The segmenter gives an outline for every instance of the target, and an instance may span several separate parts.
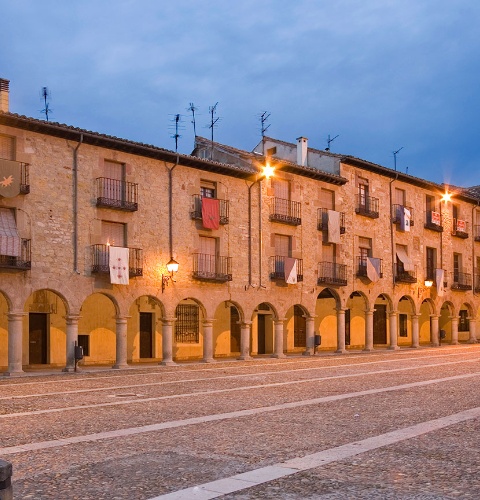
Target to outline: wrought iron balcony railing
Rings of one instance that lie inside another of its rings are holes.
[[[368,277],[367,264],[368,260],[365,258],[361,257],[357,257],[356,276],[361,277]],[[379,258],[380,264],[380,269],[379,278],[383,278],[383,260]]]
[[[270,215],[270,221],[273,221],[296,226],[301,224],[301,202],[292,201],[287,199],[273,198],[273,203],[271,204]]]
[[[372,218],[379,218],[379,202],[378,198],[373,197],[361,194],[356,194],[356,204],[355,213],[366,216]]]
[[[393,204],[392,207],[392,211],[391,215],[392,219],[392,223],[395,224],[400,225],[401,223],[402,217],[402,213],[404,213],[404,208],[408,210],[410,213],[410,226],[414,226],[414,215],[413,208],[411,207],[398,204]]]
[[[96,207],[101,207],[133,212],[138,210],[138,184],[119,180],[101,177],[96,179],[97,195]]]
[[[466,291],[472,289],[472,277],[470,273],[466,273],[453,271],[451,274],[452,278],[452,282],[451,289],[454,290],[461,290]]]
[[[231,257],[219,256],[197,253],[193,255],[193,277],[196,279],[210,281],[223,282],[232,281],[231,261]]]
[[[192,207],[190,213],[190,218],[196,220],[202,220],[202,198],[200,194],[196,194],[192,196]],[[224,225],[229,223],[229,201],[227,200],[219,199],[219,223]]]
[[[465,220],[455,219],[454,217],[453,222],[452,231],[452,235],[464,239],[468,238],[469,234],[468,233],[468,222],[464,221]]]
[[[289,257],[281,256],[272,256],[269,260],[270,280],[286,280],[285,269],[285,260]],[[296,259],[297,271],[297,282],[303,281],[303,259]]]
[[[317,212],[317,230],[324,231],[328,230],[328,209],[323,208],[319,208]],[[340,234],[345,234],[345,212],[339,212],[340,216]]]
[[[101,244],[92,245],[92,267],[91,272],[95,274],[98,273],[110,273],[109,260],[109,253],[110,245]],[[143,253],[142,249],[134,248],[129,248],[129,276],[134,277],[143,276]]]
[[[428,229],[438,232],[443,232],[443,227],[441,224],[441,215],[439,212],[427,211],[426,214],[426,220],[424,226],[427,230]]]
[[[16,256],[0,255],[0,268],[14,270],[18,270],[23,271],[31,269],[31,239],[21,239],[20,246],[20,256]]]
[[[325,284],[337,286],[347,286],[347,266],[343,264],[339,264],[328,262],[320,262],[318,266],[318,273],[317,284],[321,285]]]
[[[397,262],[395,266],[395,270],[394,277],[396,283],[409,283],[409,284],[417,282],[417,271],[415,266],[414,270],[408,271],[405,270],[403,264]]]

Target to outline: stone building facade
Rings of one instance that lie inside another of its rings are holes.
[[[251,153],[198,138],[192,155],[182,155],[168,150],[10,113],[8,105],[9,81],[0,80],[0,172],[11,172],[18,189],[0,196],[0,370],[10,374],[20,373],[27,367],[47,366],[73,370],[75,342],[84,348],[84,364],[110,364],[120,368],[132,363],[239,358],[266,355],[282,357],[289,353],[310,354],[319,349],[342,353],[355,349],[366,350],[476,341],[480,261],[479,198],[475,190],[450,188],[451,200],[445,200],[446,187],[355,158],[309,148],[305,137],[292,144],[265,137]],[[118,272],[110,257],[118,254],[123,267]],[[178,271],[169,272],[167,262],[178,262]],[[275,168],[272,176],[267,175],[266,164]]]

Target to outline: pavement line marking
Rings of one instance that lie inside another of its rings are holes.
[[[347,367],[368,366],[376,364],[380,364],[419,360],[418,356],[409,358],[400,358],[374,361],[362,363],[354,363],[337,365],[315,366],[286,370],[282,370],[255,372],[246,374],[238,374],[215,377],[209,377],[173,380],[157,382],[115,386],[106,386],[93,388],[40,393],[22,395],[0,396],[0,400],[10,400],[61,395],[86,393],[100,391],[110,391],[119,389],[123,389],[152,386],[157,386],[179,384],[199,382],[253,377],[288,373],[293,374],[300,372],[316,370],[327,370]],[[460,355],[459,352],[454,354],[443,354],[435,356],[429,356],[426,360],[456,356]],[[438,364],[428,364],[421,367],[438,366]],[[15,389],[20,383],[8,386]],[[462,362],[470,361],[463,358]],[[86,380],[100,380],[98,379],[83,379]],[[458,362],[445,363],[447,364],[458,363]]]
[[[133,377],[157,375],[165,375],[197,372],[209,372],[218,370],[218,368],[206,368],[185,370],[182,365],[158,368],[155,366],[147,366],[143,367],[135,366],[130,366],[124,371],[133,370],[149,370],[145,372],[135,373],[124,373],[116,375],[109,375],[107,371],[96,369],[92,366],[92,371],[87,372],[93,376],[91,377],[62,379],[62,384],[67,383],[77,383],[81,381],[93,381],[117,378]],[[407,359],[423,359],[429,357],[444,357],[449,355],[428,356],[429,352],[438,351],[439,347],[422,347],[418,350],[408,347],[403,350],[395,351],[377,350],[377,352],[371,352],[358,354],[348,353],[344,356],[340,356],[332,352],[331,355],[319,356],[314,356],[296,359],[292,356],[287,357],[289,365],[310,363],[321,360],[344,360],[371,357],[381,357],[395,355],[400,356],[404,356],[415,353],[415,356]],[[231,363],[231,366],[220,366],[224,370],[252,368],[254,362],[260,364],[264,361],[269,361],[268,366],[284,365],[286,361],[278,362],[272,362],[270,358],[252,358],[251,360],[245,361],[245,365],[235,362],[235,360],[229,361],[216,360],[217,364],[224,363]],[[58,383],[58,379],[16,383],[15,384],[7,383],[12,380],[7,377],[0,377],[0,387],[4,386],[17,387],[32,385],[49,384]],[[453,356],[465,354],[465,351],[478,350],[478,347],[474,343],[467,346],[458,346],[442,347],[442,351],[456,351],[451,354]],[[65,374],[57,373],[48,376],[66,376]],[[196,368],[201,362],[189,365]],[[377,361],[380,362],[392,362],[397,360],[393,360]],[[332,365],[333,366],[349,366],[348,364]],[[102,377],[93,377],[99,374],[106,374]],[[173,371],[166,371],[170,367]],[[87,371],[89,367],[83,369]]]
[[[386,433],[307,455],[217,480],[198,485],[174,492],[154,497],[149,500],[206,500],[247,489],[281,478],[287,477],[300,472],[309,470],[342,460],[367,452],[397,443],[439,430],[451,425],[457,424],[480,417],[480,406],[471,409],[417,424]]]
[[[135,397],[135,399],[122,399],[124,400],[105,403],[97,403],[86,405],[80,405],[23,412],[16,412],[4,414],[0,414],[0,419],[21,417],[77,410],[125,405],[183,398],[218,394],[248,390],[260,389],[315,382],[326,381],[348,378],[355,378],[361,376],[378,375],[388,373],[409,371],[423,369],[433,367],[446,366],[458,364],[475,363],[480,362],[480,359],[464,360],[447,362],[418,366],[389,369],[364,372],[357,372],[335,376],[301,379],[290,381],[278,382],[221,389],[215,389],[179,394],[145,398]]]
[[[264,413],[297,408],[365,396],[414,388],[424,387],[429,385],[476,377],[480,376],[480,372],[471,373],[404,384],[343,394],[329,396],[262,407],[196,417],[141,426],[72,437],[0,448],[0,456],[64,446],[71,444],[91,442],[107,439],[123,437],[181,427],[256,415]]]

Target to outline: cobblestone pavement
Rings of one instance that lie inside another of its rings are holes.
[[[121,370],[86,368],[77,373],[37,372],[18,377],[0,378],[0,457],[13,463],[14,499],[101,499],[136,500],[164,498],[285,499],[430,499],[479,498],[480,483],[480,344],[428,348],[279,359],[263,358],[250,361],[223,361],[210,364],[181,364],[174,366],[143,365]]]

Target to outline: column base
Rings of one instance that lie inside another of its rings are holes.
[[[200,361],[203,363],[214,363],[217,361],[213,358],[204,358]]]
[[[313,351],[313,350],[311,351],[306,351],[302,352],[302,356],[312,356],[314,354]]]
[[[158,365],[165,366],[177,366],[177,363],[172,360],[166,360],[158,363]]]
[[[280,354],[275,353],[271,355],[271,358],[281,359],[286,358],[286,355],[284,353]]]
[[[9,377],[22,376],[26,373],[22,370],[18,371],[15,370],[13,371],[14,370],[10,371],[3,372],[3,376]]]
[[[416,349],[420,347],[419,345],[412,345],[410,346],[412,349]]]
[[[440,347],[440,343],[432,343],[431,346],[434,347]]]
[[[451,345],[459,345],[459,342],[457,341],[455,342],[451,342]]]
[[[64,367],[61,372],[70,373],[77,371],[78,372],[82,370],[77,366],[77,370],[76,371],[74,367]]]
[[[238,357],[235,359],[242,361],[250,361],[254,359],[249,355],[242,355]]]
[[[374,350],[373,346],[372,348],[368,347],[369,348],[365,347],[362,351],[363,352],[373,352]]]
[[[397,346],[390,346],[389,345],[388,350],[400,350],[400,348],[397,344]]]
[[[468,342],[470,344],[474,344],[478,343],[477,339],[469,339]]]
[[[128,364],[116,364],[112,366],[112,369],[124,369],[129,368]]]
[[[347,353],[347,350],[345,349],[338,349],[334,351],[334,353],[339,354],[343,354]]]

